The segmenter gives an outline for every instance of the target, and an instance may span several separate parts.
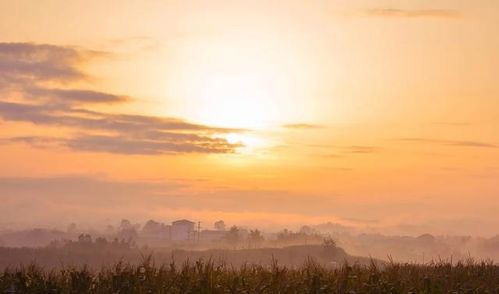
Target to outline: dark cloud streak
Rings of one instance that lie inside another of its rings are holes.
[[[63,89],[40,88],[38,87],[29,87],[25,89],[25,93],[34,99],[46,98],[50,100],[49,101],[67,104],[71,104],[104,103],[121,103],[129,101],[131,99],[129,97],[111,94],[102,92],[87,90]]]
[[[20,82],[35,81],[70,81],[84,78],[87,76],[79,69],[78,65],[88,59],[101,53],[94,51],[77,50],[71,47],[26,43],[0,43],[0,78],[10,78],[10,82],[16,80]]]
[[[476,141],[466,140],[444,140],[438,139],[418,138],[402,138],[397,140],[399,141],[419,143],[426,143],[442,145],[446,146],[465,147],[488,148],[499,148],[499,145],[488,143]]]
[[[97,91],[69,87],[73,81],[89,77],[79,69],[81,64],[90,58],[104,53],[67,47],[26,43],[0,43],[0,116],[3,120],[32,123],[41,126],[63,127],[70,130],[74,135],[62,138],[48,138],[25,134],[21,136],[1,139],[1,143],[24,143],[36,147],[62,146],[78,151],[104,152],[122,154],[142,154],[146,155],[186,153],[232,153],[241,145],[228,143],[219,134],[242,131],[234,129],[217,128],[188,122],[174,118],[118,113],[105,113],[85,108],[90,104],[112,104],[128,102],[133,99],[127,96]],[[16,96],[16,100],[8,99]],[[51,86],[46,87],[48,81]],[[65,87],[56,87],[60,84]]]
[[[385,17],[393,17],[416,18],[457,18],[461,16],[461,15],[458,11],[449,9],[416,9],[412,10],[406,9],[384,8],[375,8],[371,9],[366,9],[365,11],[368,16]]]
[[[324,126],[316,124],[315,124],[298,123],[294,124],[287,124],[283,125],[284,128],[291,129],[319,129],[324,128]]]

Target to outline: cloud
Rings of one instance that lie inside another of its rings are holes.
[[[67,85],[65,84],[90,77],[80,70],[81,64],[98,55],[103,55],[108,53],[59,46],[34,44],[28,43],[0,43],[0,91],[4,96],[14,93],[19,94],[29,100],[42,100],[49,103],[110,103],[127,102],[129,97],[84,89],[64,88],[49,88],[45,84]]]
[[[410,10],[406,9],[384,8],[374,8],[365,10],[366,14],[370,16],[385,17],[393,17],[416,18],[457,18],[462,15],[458,11],[449,9],[418,9]]]
[[[377,148],[372,146],[362,146],[359,145],[355,146],[350,146],[342,147],[343,151],[347,153],[365,154],[369,153],[373,153],[377,151]]]
[[[318,145],[314,144],[316,145],[308,145],[306,146],[312,147],[331,150],[331,149],[336,150],[337,153],[335,153],[323,155],[324,157],[333,158],[342,158],[347,154],[366,154],[375,153],[379,151],[381,149],[378,147],[366,145],[352,145],[348,146],[330,145]]]
[[[144,154],[148,155],[161,154],[184,153],[232,153],[237,145],[229,144],[224,140],[198,136],[196,140],[183,141],[175,140],[162,141],[152,140],[143,140],[122,136],[94,136],[82,135],[65,141],[66,146],[73,150],[84,151],[105,152],[121,154]]]
[[[468,122],[455,122],[449,121],[447,122],[435,122],[431,123],[432,125],[441,126],[459,127],[467,127],[472,125],[472,123]]]
[[[324,128],[324,126],[316,124],[315,124],[298,123],[294,124],[287,124],[283,125],[284,128],[293,129],[317,129]]]
[[[175,139],[176,134],[172,134],[170,140],[159,139],[138,139],[134,137],[105,135],[82,135],[65,138],[34,136],[26,136],[3,138],[0,139],[0,143],[6,144],[13,143],[23,143],[38,148],[52,148],[63,147],[74,151],[97,152],[101,152],[117,154],[140,155],[154,155],[167,154],[190,153],[234,153],[236,147],[241,147],[241,145],[233,144],[228,144],[225,140],[217,138],[212,138],[205,136],[196,136],[188,140]]]
[[[117,95],[101,92],[88,90],[72,89],[56,89],[50,88],[30,87],[26,87],[24,91],[26,95],[33,99],[40,99],[45,98],[50,102],[68,104],[82,104],[105,103],[122,103],[130,100],[128,96]]]
[[[418,138],[402,138],[397,140],[399,141],[419,143],[425,143],[436,144],[446,146],[464,147],[481,148],[499,148],[499,145],[488,143],[476,141],[466,140],[444,140],[438,139]]]
[[[59,146],[61,142],[61,139],[55,138],[44,137],[26,136],[19,136],[21,137],[0,138],[0,144],[18,143],[22,143],[38,148],[51,148]]]
[[[181,120],[137,115],[107,114],[96,112],[82,112],[87,116],[79,116],[81,111],[72,111],[65,108],[4,102],[0,102],[0,117],[7,120],[28,122],[40,125],[49,125],[63,127],[88,132],[65,138],[52,138],[32,136],[27,136],[4,138],[2,142],[24,143],[36,147],[63,146],[75,151],[83,151],[102,152],[122,154],[141,154],[146,155],[184,153],[233,153],[240,144],[230,144],[225,139],[213,137],[212,135],[235,130],[215,128],[186,122]],[[88,131],[105,131],[109,135],[95,135]]]
[[[89,130],[100,130],[112,132],[124,132],[136,134],[142,134],[146,133],[165,138],[165,131],[183,131],[217,133],[236,132],[242,130],[238,129],[232,129],[212,127],[188,122],[174,118],[169,118],[141,115],[117,114],[112,114],[82,109],[69,108],[63,105],[53,104],[43,105],[0,101],[0,117],[7,120],[29,122],[36,124],[56,125]],[[195,134],[177,133],[176,138],[192,138]]]
[[[241,144],[230,144],[219,134],[243,131],[236,129],[217,128],[188,122],[181,119],[143,115],[134,115],[123,113],[105,113],[86,108],[91,104],[108,104],[125,103],[131,101],[131,97],[104,92],[70,87],[73,81],[89,77],[80,70],[81,63],[96,55],[105,54],[100,52],[83,50],[70,47],[24,43],[0,43],[0,118],[4,120],[32,123],[39,127],[48,126],[65,128],[74,133],[68,137],[60,138],[37,137],[32,134],[25,134],[15,137],[1,139],[2,143],[24,143],[36,147],[63,146],[75,151],[104,152],[122,154],[143,154],[147,155],[181,153],[232,153]]]
[[[95,56],[106,54],[103,52],[77,49],[72,47],[56,46],[43,44],[22,43],[0,43],[0,80],[5,80],[20,83],[28,81],[68,81],[81,79],[87,76],[79,69],[79,65],[83,62]]]

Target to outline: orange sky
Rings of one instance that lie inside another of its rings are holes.
[[[140,222],[152,217],[167,222],[183,216],[201,221],[209,228],[214,220],[223,219],[230,224],[276,228],[331,221],[363,229],[412,234],[424,232],[488,235],[497,234],[499,204],[499,4],[494,1],[204,1],[36,1],[0,1],[0,200],[0,227],[39,224],[57,226],[72,221],[94,225],[127,217]]]

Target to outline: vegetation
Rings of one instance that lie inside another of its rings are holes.
[[[263,239],[259,230],[251,230],[247,238],[248,249],[231,250],[221,249],[197,250],[185,250],[170,248],[148,250],[138,247],[129,239],[108,241],[100,236],[94,240],[87,234],[81,234],[76,241],[56,242],[45,248],[0,248],[0,293],[499,293],[499,266],[491,262],[476,262],[471,260],[455,263],[443,261],[424,264],[387,262],[348,255],[331,236],[323,238],[322,244],[298,245],[276,248],[262,248],[258,246]],[[240,231],[236,226],[228,231],[232,241],[240,239]],[[286,231],[282,236],[293,240],[303,234]],[[18,264],[30,264],[34,259],[36,264],[25,266],[14,266]]]
[[[232,250],[224,249],[193,250],[169,248],[143,248],[131,247],[125,242],[102,242],[97,239],[94,243],[70,242],[60,247],[53,246],[44,248],[0,248],[0,270],[20,264],[30,264],[34,259],[39,266],[46,268],[59,268],[63,265],[69,265],[78,267],[84,265],[93,270],[99,269],[103,266],[116,263],[122,260],[138,265],[142,260],[142,255],[151,256],[157,263],[169,263],[172,259],[181,264],[189,260],[212,259],[217,261],[222,260],[228,264],[237,267],[247,264],[258,264],[269,266],[273,258],[279,261],[280,265],[290,267],[299,267],[310,257],[318,263],[326,265],[339,264],[346,262],[367,265],[371,262],[369,258],[348,255],[341,247],[322,245],[311,245],[291,246],[280,248],[257,248]]]
[[[424,265],[391,263],[381,268],[374,263],[368,266],[346,264],[336,268],[322,266],[312,260],[308,260],[301,268],[289,268],[281,266],[275,260],[270,266],[246,265],[236,268],[223,263],[216,263],[211,259],[194,262],[186,262],[180,265],[174,263],[158,266],[148,256],[141,264],[136,265],[120,262],[111,267],[104,268],[99,271],[94,272],[85,267],[75,268],[65,268],[55,271],[47,271],[34,265],[15,269],[7,269],[0,273],[0,293],[7,293],[499,293],[499,266],[486,262],[467,261],[453,264],[443,262]]]

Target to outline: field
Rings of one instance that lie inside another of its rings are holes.
[[[265,266],[270,266],[273,259],[279,261],[280,266],[293,267],[298,267],[304,264],[310,258],[320,264],[329,265],[341,264],[345,262],[352,264],[370,265],[370,258],[349,255],[346,251],[339,247],[326,247],[319,245],[302,245],[279,248],[229,249],[188,250],[184,249],[160,248],[149,249],[129,248],[122,248],[114,246],[97,246],[93,244],[88,246],[73,246],[61,248],[44,247],[40,248],[10,248],[0,247],[0,270],[34,262],[40,267],[54,269],[59,269],[64,266],[80,267],[85,266],[89,269],[95,271],[105,266],[123,261],[136,265],[142,262],[144,256],[149,256],[159,264],[169,264],[173,262],[180,264],[194,260],[206,260],[210,259],[220,263],[221,261],[235,267],[239,267],[246,264],[259,264]],[[375,260],[379,265],[382,261]]]
[[[424,264],[402,263],[352,256],[339,247],[332,245],[305,245],[271,248],[228,250],[184,250],[163,248],[146,251],[137,248],[105,247],[89,244],[85,246],[73,246],[62,248],[0,248],[0,293],[499,293],[499,265],[491,262],[469,260],[461,261],[433,261]]]
[[[210,260],[201,260],[179,264],[173,263],[161,265],[155,265],[151,258],[144,258],[141,264],[131,264],[119,262],[112,266],[93,271],[85,267],[60,269],[48,271],[33,265],[14,269],[7,269],[0,273],[0,293],[7,293],[499,293],[499,266],[484,262],[465,261],[453,264],[442,262],[423,265],[391,263],[378,267],[374,262],[370,265],[344,265],[337,267],[327,267],[319,264],[310,259],[301,266],[296,268],[280,266],[275,259],[269,266],[257,265],[245,265],[236,267]]]

